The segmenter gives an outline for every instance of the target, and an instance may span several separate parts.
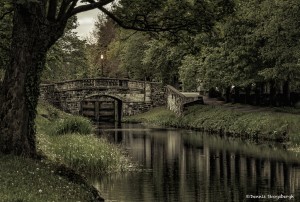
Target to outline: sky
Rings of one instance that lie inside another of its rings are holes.
[[[94,10],[89,11],[77,14],[78,20],[79,25],[75,31],[77,34],[81,39],[84,39],[93,31],[95,20],[96,22],[97,16],[100,12],[98,9],[94,9]]]

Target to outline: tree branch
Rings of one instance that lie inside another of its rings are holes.
[[[48,13],[47,17],[49,21],[50,20],[55,20],[56,13],[57,11],[57,7],[58,3],[57,0],[49,0]]]
[[[167,27],[160,27],[153,25],[149,25],[149,24],[144,18],[145,22],[141,23],[145,26],[144,27],[140,27],[136,26],[136,21],[132,22],[132,25],[126,25],[122,20],[117,17],[112,13],[103,7],[97,8],[99,9],[109,17],[113,20],[120,26],[125,29],[130,29],[138,31],[149,32],[149,31],[156,32],[164,32],[172,30],[178,30],[184,27],[183,25],[179,25]],[[145,17],[144,15],[143,17]],[[140,21],[139,19],[138,21]]]
[[[60,7],[57,19],[60,20],[62,18],[66,11],[70,3],[70,1],[64,0],[63,1]]]
[[[75,8],[72,9],[72,10],[67,17],[70,17],[79,13],[90,10],[97,8],[101,8],[106,5],[113,2],[115,0],[103,0],[98,2],[92,1],[88,1],[90,4],[79,6]]]
[[[0,20],[3,20],[5,16],[11,14],[13,11],[13,9],[11,9],[5,12],[0,16]]]
[[[67,2],[67,6],[68,5],[71,3],[71,4],[68,9],[64,14],[63,12],[63,18],[62,16],[63,20],[63,21],[67,21],[68,18],[71,17],[70,13],[72,12],[76,5],[78,1],[79,0],[72,0],[74,1],[70,0]]]

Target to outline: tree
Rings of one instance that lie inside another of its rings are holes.
[[[9,12],[14,11],[13,21],[12,38],[10,53],[10,65],[7,67],[3,81],[1,85],[0,100],[0,152],[32,157],[36,157],[36,146],[34,122],[36,115],[36,110],[39,94],[39,87],[42,72],[45,66],[47,52],[52,46],[63,34],[68,21],[73,16],[81,12],[98,8],[120,25],[130,30],[130,28],[142,31],[165,31],[174,32],[182,30],[191,31],[194,29],[206,30],[209,28],[214,16],[210,14],[211,9],[202,1],[198,4],[203,3],[201,12],[192,9],[192,5],[191,1],[145,1],[121,0],[116,6],[120,12],[114,13],[108,10],[105,6],[115,1],[113,0],[46,0],[13,0]],[[168,10],[164,10],[161,6],[169,3],[173,2],[177,11],[183,5],[184,10],[180,12],[173,12],[171,18],[168,15]],[[192,12],[198,12],[197,20],[191,18],[188,9]],[[77,5],[80,2],[84,4]]]
[[[265,0],[260,5],[261,14],[257,16],[261,21],[264,20],[264,23],[260,24],[255,34],[263,38],[264,40],[264,44],[260,50],[264,68],[258,73],[269,83],[270,87],[271,101],[273,105],[277,105],[276,94],[283,93],[283,104],[290,105],[290,94],[291,86],[297,85],[296,82],[299,82],[300,76],[299,65],[300,31],[299,33],[300,25],[299,19],[300,7],[300,2],[296,0],[284,1],[275,1]],[[272,10],[272,12],[268,11]]]
[[[149,66],[143,64],[142,62],[144,55],[144,53],[147,47],[146,44],[149,40],[149,37],[143,33],[131,31],[127,31],[122,30],[120,34],[120,41],[121,45],[120,54],[120,63],[119,67],[122,71],[126,73],[129,78],[139,80],[144,80],[151,81],[153,77],[153,72],[155,72],[154,68],[150,69]]]
[[[2,80],[3,75],[4,77],[4,72],[6,68],[9,64],[9,51],[10,41],[12,26],[12,12],[10,12],[10,7],[8,3],[7,5],[7,1],[3,1],[1,2],[0,3],[0,39],[1,37],[0,44],[0,80]]]
[[[119,63],[117,58],[112,58],[108,52],[112,43],[113,43],[116,37],[118,28],[116,24],[113,20],[102,14],[100,14],[96,23],[95,24],[95,29],[93,32],[93,37],[95,38],[95,42],[88,45],[89,59],[90,66],[92,70],[94,76],[98,74],[99,75],[108,77],[117,77],[118,72],[116,71]],[[102,74],[102,67],[104,76],[100,74]],[[101,54],[103,58],[101,60]]]
[[[214,31],[211,35],[199,34],[194,37],[194,44],[198,47],[198,51],[192,53],[184,59],[180,68],[180,78],[185,86],[189,88],[195,88],[199,81],[208,89],[214,87],[228,91],[228,87],[232,85],[236,86],[236,89],[242,89],[245,93],[245,102],[250,96],[250,92],[254,91],[256,95],[256,103],[260,104],[260,98],[262,93],[266,92],[270,95],[270,99],[264,100],[271,100],[269,104],[276,105],[280,104],[291,105],[290,95],[290,91],[299,89],[299,80],[300,76],[299,65],[299,40],[300,36],[298,19],[300,11],[300,3],[296,0],[285,1],[273,0],[251,0],[247,1],[235,0],[235,12],[223,19],[221,23],[216,23],[213,28]]]
[[[64,36],[59,39],[49,50],[47,54],[47,58],[45,68],[43,72],[42,78],[43,82],[68,80],[82,78],[87,77],[89,72],[86,49],[85,40],[79,39],[75,32],[71,30],[75,27],[71,27],[70,29],[65,32]]]
[[[182,58],[186,53],[186,47],[179,43],[177,45],[170,43],[170,41],[163,39],[158,40],[156,39],[151,39],[147,44],[148,48],[145,51],[145,55],[143,59],[143,64],[154,69],[155,74],[154,77],[156,81],[161,81],[165,85],[172,85],[178,88],[179,86],[179,80],[178,67],[180,66]]]

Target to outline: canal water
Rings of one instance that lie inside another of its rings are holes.
[[[124,124],[120,129],[109,128],[105,130],[106,136],[110,141],[120,145],[126,149],[131,159],[141,165],[142,169],[124,173],[92,178],[93,184],[107,201],[130,202],[199,202],[207,202],[222,201],[229,202],[252,201],[276,201],[276,198],[287,197],[284,201],[300,201],[300,154],[290,152],[283,146],[270,143],[259,144],[245,140],[216,136],[194,131],[185,130],[152,128],[137,124]]]

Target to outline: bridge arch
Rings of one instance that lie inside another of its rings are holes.
[[[84,96],[80,101],[80,114],[84,116],[88,117],[97,121],[108,121],[113,122],[117,121],[119,123],[121,122],[122,116],[122,111],[124,99],[120,96],[116,95],[112,95],[104,93],[96,93],[98,94],[93,94]]]
[[[82,99],[82,100],[91,98],[96,97],[109,97],[113,99],[119,100],[119,101],[123,102],[125,101],[125,97],[123,97],[117,94],[103,93],[93,93],[95,94],[91,94],[85,95]]]

